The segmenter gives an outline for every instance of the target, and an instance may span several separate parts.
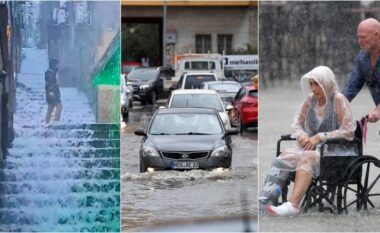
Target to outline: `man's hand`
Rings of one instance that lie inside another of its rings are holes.
[[[379,120],[377,114],[373,112],[372,112],[368,114],[368,122],[374,123],[378,121]]]
[[[304,147],[304,150],[313,150],[315,149],[317,144],[319,144],[322,140],[317,133],[315,136],[309,138],[309,139]]]
[[[380,118],[380,104],[368,114],[368,122],[369,122],[373,123],[378,121]]]

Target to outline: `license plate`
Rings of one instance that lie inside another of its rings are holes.
[[[182,161],[180,162],[173,162],[173,164],[172,164],[174,169],[194,169],[199,168],[199,164],[198,162]]]

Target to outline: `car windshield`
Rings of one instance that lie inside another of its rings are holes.
[[[209,83],[208,85],[208,89],[217,90],[215,91],[222,92],[231,92],[236,93],[240,89],[240,85],[239,84],[231,83]]]
[[[187,61],[189,62],[185,62],[185,69],[198,70],[206,70],[215,69],[215,62],[211,61],[207,62],[209,61]]]
[[[158,71],[155,69],[134,69],[128,74],[127,79],[130,80],[152,80],[156,78],[157,74]]]
[[[250,97],[254,97],[257,98],[258,97],[258,93],[257,90],[251,90],[250,92],[249,90],[249,95]]]
[[[207,135],[222,134],[223,132],[222,126],[218,117],[216,114],[208,114],[186,113],[175,114],[171,113],[163,114],[157,114],[152,121],[149,132],[149,134],[156,135]]]
[[[177,94],[173,95],[171,103],[169,107],[174,108],[184,108],[191,107],[210,108],[214,108],[219,112],[223,112],[224,110],[223,106],[217,94],[202,94],[199,93],[195,94]]]
[[[216,80],[214,75],[187,75],[184,88],[187,89],[200,89],[202,83],[208,81],[214,81]]]

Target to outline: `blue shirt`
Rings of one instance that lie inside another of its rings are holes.
[[[371,95],[377,107],[380,102],[380,59],[377,60],[376,65],[373,71],[371,67],[371,63],[370,54],[360,51],[355,60],[354,66],[349,79],[346,83],[344,88],[342,92],[345,97],[351,102],[354,97],[355,97],[365,84],[368,86]]]

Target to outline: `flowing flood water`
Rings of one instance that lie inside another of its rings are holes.
[[[122,191],[121,195],[122,217],[122,231],[132,231],[143,230],[152,226],[165,224],[182,223],[192,220],[205,220],[215,218],[227,218],[239,216],[247,212],[252,216],[256,216],[257,206],[257,134],[254,130],[241,136],[237,135],[232,136],[233,156],[231,169],[206,171],[202,170],[180,171],[159,171],[148,173],[139,173],[139,148],[142,137],[133,135],[133,129],[140,127],[147,127],[153,112],[156,107],[136,105],[130,114],[129,123],[122,128],[121,141]],[[243,230],[243,220],[241,224]]]
[[[276,152],[276,143],[280,136],[291,132],[291,126],[295,112],[302,102],[301,92],[299,88],[294,88],[290,87],[272,88],[265,89],[260,91],[260,120],[259,139],[260,143],[259,150],[259,178],[258,189],[262,188],[265,177]],[[367,232],[374,231],[378,231],[380,224],[380,195],[371,199],[377,208],[370,208],[369,211],[363,211],[357,212],[354,208],[349,209],[349,214],[336,215],[325,212],[321,213],[315,208],[308,212],[297,217],[274,218],[266,214],[260,214],[259,219],[259,230],[263,232],[275,232],[279,231],[292,232],[342,232],[347,231],[351,232],[358,231]],[[368,90],[365,87],[351,103],[354,118],[358,120],[375,107]],[[373,155],[380,159],[380,137],[379,133],[380,129],[380,122],[368,125],[367,143],[364,145],[363,150],[364,155]],[[374,189],[376,193],[380,193],[380,183],[377,181],[377,185]],[[375,169],[379,175],[380,168],[373,167],[371,169]]]
[[[85,95],[74,88],[61,88],[61,92],[63,109],[61,122],[48,126],[43,122],[47,105],[45,101],[44,73],[47,68],[47,50],[23,49],[24,58],[17,82],[17,104],[14,121],[15,129],[15,137],[6,159],[1,163],[0,178],[0,231],[78,231],[120,231],[120,215],[119,211],[120,201],[120,186],[119,125],[103,125],[95,124],[95,119]]]

